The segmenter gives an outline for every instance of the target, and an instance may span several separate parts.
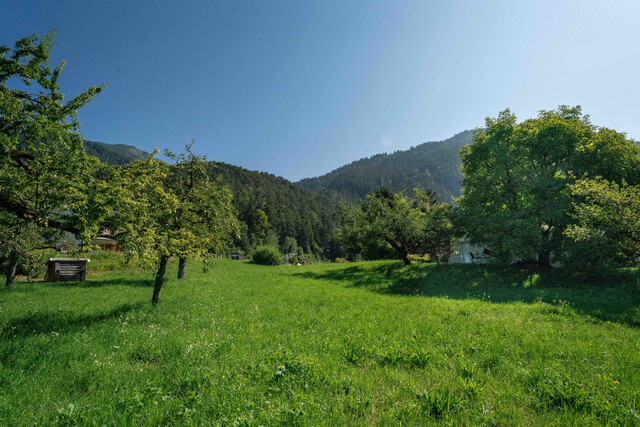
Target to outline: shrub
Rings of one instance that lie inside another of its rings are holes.
[[[87,271],[111,271],[124,269],[126,265],[125,255],[121,252],[116,252],[98,250],[88,256],[91,261],[87,265]]]
[[[421,256],[420,255],[410,254],[407,256],[409,260],[413,261],[422,262],[429,262],[431,259],[429,254],[425,254]]]
[[[257,264],[266,265],[278,265],[282,263],[283,256],[282,255],[278,248],[271,246],[259,246],[255,251],[252,257],[253,262]]]

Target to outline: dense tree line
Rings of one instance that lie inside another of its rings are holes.
[[[333,232],[339,224],[338,205],[342,198],[333,191],[318,192],[306,189],[283,178],[263,172],[257,172],[224,163],[210,162],[208,172],[213,177],[219,178],[224,185],[229,187],[233,195],[233,203],[236,209],[241,226],[240,238],[236,240],[237,246],[249,254],[259,245],[265,243],[280,247],[286,252],[285,241],[294,240],[298,247],[321,258],[333,259],[341,253]]]

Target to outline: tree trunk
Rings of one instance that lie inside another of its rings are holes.
[[[551,267],[550,258],[550,253],[548,250],[544,250],[539,253],[538,258],[538,266],[541,268],[549,268]]]
[[[14,282],[19,256],[18,252],[14,249],[10,254],[7,268],[6,273],[6,278],[5,287],[10,288]]]
[[[402,260],[405,266],[406,265],[410,265],[412,263],[411,262],[408,257],[408,250],[403,246],[402,246],[394,241],[393,239],[385,238],[385,242],[386,240],[398,254]]]
[[[400,252],[401,258],[405,266],[406,265],[410,265],[411,263],[411,262],[408,256],[408,251],[402,249],[398,252]]]
[[[153,294],[152,299],[152,305],[157,305],[159,301],[159,296],[161,288],[163,284],[164,278],[166,272],[166,268],[169,256],[164,255],[160,257],[160,261],[158,269],[156,275]]]
[[[187,259],[184,257],[180,257],[179,260],[178,274],[176,278],[181,279],[185,278],[186,274],[186,267]]]
[[[550,238],[550,230],[543,230],[542,235],[543,233],[543,247],[540,251],[538,257],[538,266],[541,268],[551,268],[550,257],[550,252],[549,248]]]

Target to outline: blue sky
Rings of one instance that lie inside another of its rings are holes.
[[[0,44],[11,45],[19,38],[57,28],[54,59],[67,59],[61,91],[71,97],[91,85],[108,82],[108,87],[78,114],[85,139],[134,145],[151,152],[156,147],[179,151],[192,139],[196,140],[195,150],[208,158],[268,172],[293,180],[322,174],[364,156],[408,148],[426,141],[445,139],[460,131],[483,125],[484,119],[508,107],[522,120],[562,104],[581,105],[595,124],[626,132],[631,138],[640,139],[640,29],[640,2],[634,1],[341,1],[147,1],[24,1],[4,2],[0,9]]]

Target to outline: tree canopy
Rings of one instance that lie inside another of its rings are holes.
[[[52,68],[49,54],[54,44],[53,39],[54,31],[41,38],[35,35],[18,40],[13,48],[0,45],[0,208],[21,220],[30,221],[42,226],[68,231],[78,236],[83,243],[88,244],[92,235],[97,231],[97,225],[108,211],[101,201],[101,191],[108,192],[108,186],[96,178],[97,171],[102,168],[97,159],[87,155],[84,149],[83,140],[78,131],[77,111],[101,91],[103,86],[94,86],[64,103],[64,96],[60,91],[59,79],[64,66],[64,61]]]
[[[473,242],[488,246],[495,257],[504,261],[515,260],[535,260],[542,266],[550,266],[552,253],[559,258],[566,254],[567,237],[564,232],[574,220],[574,198],[570,188],[579,178],[599,176],[606,180],[617,182],[625,181],[632,184],[640,182],[640,148],[623,134],[610,129],[594,126],[579,107],[560,106],[557,110],[541,111],[537,117],[517,124],[516,117],[508,110],[502,111],[496,119],[487,118],[485,128],[476,131],[472,143],[461,150],[463,165],[463,196],[459,199],[458,219],[463,231]]]
[[[402,192],[393,193],[385,187],[381,187],[366,197],[361,207],[347,211],[342,232],[344,239],[366,245],[375,245],[381,241],[393,248],[399,258],[407,265],[411,262],[409,258],[410,254],[423,254],[427,253],[433,258],[437,259],[441,256],[447,257],[451,254],[452,242],[452,226],[449,213],[450,209],[449,205],[438,202],[434,192],[427,190],[414,189],[413,197],[406,197]]]
[[[164,153],[176,163],[170,165],[151,156],[147,161],[133,162],[124,167],[118,177],[117,187],[121,192],[117,211],[110,218],[108,223],[113,235],[125,249],[128,258],[138,260],[142,265],[158,265],[152,303],[157,305],[165,274],[168,259],[172,256],[183,258],[202,256],[212,249],[217,249],[237,232],[237,219],[232,208],[230,191],[208,177],[205,159],[192,153],[190,144],[185,154]]]
[[[573,256],[571,260],[577,265],[572,270],[593,274],[595,272],[605,273],[616,267],[632,265],[640,266],[640,186],[631,186],[607,181],[601,178],[579,180],[570,186],[574,200],[573,222],[564,233],[572,242],[570,249]]]

